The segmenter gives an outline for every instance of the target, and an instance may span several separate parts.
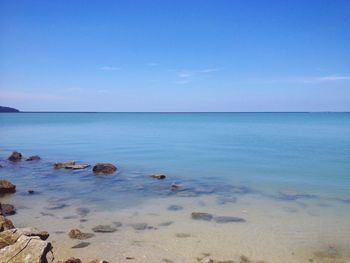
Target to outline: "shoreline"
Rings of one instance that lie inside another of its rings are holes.
[[[17,189],[19,197],[14,199],[12,195],[0,198],[1,202],[16,202],[17,213],[7,217],[13,219],[16,226],[23,227],[31,226],[41,228],[44,224],[50,234],[49,239],[52,243],[55,260],[64,260],[73,255],[87,263],[96,258],[104,258],[110,262],[197,262],[276,263],[285,262],[290,263],[313,262],[342,262],[350,259],[350,252],[345,244],[350,230],[350,225],[347,220],[348,210],[344,209],[349,204],[333,200],[320,200],[307,195],[285,195],[278,199],[256,195],[241,188],[242,194],[235,192],[234,198],[224,198],[219,193],[202,190],[202,194],[193,196],[169,195],[151,196],[138,205],[117,209],[109,210],[89,202],[59,198],[45,200],[40,192],[23,196],[23,189]],[[154,187],[146,191],[160,191],[159,186],[164,183],[171,187],[170,181],[160,179],[143,177],[143,180],[149,180]],[[71,238],[68,233],[76,228],[84,234],[94,234],[90,237],[85,239]],[[105,226],[104,230],[93,232],[97,226]],[[303,233],[303,242],[299,243],[299,233]],[[332,224],[336,219],[342,228]],[[67,172],[75,176],[73,170],[68,168]],[[323,224],[330,225],[329,229],[323,229]],[[323,236],[323,240],[316,241],[319,235]],[[81,248],[71,249],[77,245]],[[178,187],[185,187],[179,183]],[[111,174],[106,176],[119,176]],[[138,191],[144,191],[143,187]]]

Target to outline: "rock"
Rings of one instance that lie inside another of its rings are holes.
[[[317,198],[317,196],[315,195],[304,193],[285,192],[279,192],[277,198],[281,200],[288,201],[293,201],[299,199],[310,199]]]
[[[63,261],[59,261],[56,263],[82,263],[82,262],[81,260],[77,258],[72,257],[70,258],[69,258]]]
[[[170,187],[171,187],[172,190],[178,190],[176,189],[180,188],[180,184],[179,186],[176,182],[173,182]]]
[[[35,193],[33,189],[28,189],[28,194],[32,194],[31,195]]]
[[[89,262],[90,263],[109,263],[105,260],[96,259]]]
[[[242,218],[238,217],[224,216],[217,216],[219,217],[214,217],[214,221],[217,223],[223,224],[222,223],[239,222],[246,222],[246,220]]]
[[[93,168],[93,172],[97,174],[111,174],[117,171],[117,167],[110,163],[97,163]]]
[[[7,193],[14,193],[16,190],[16,186],[11,183],[10,181],[4,180],[0,180],[0,194]]]
[[[10,156],[9,155],[8,160],[15,162],[16,162],[22,159],[22,154],[19,152],[16,151],[12,152]]]
[[[173,221],[167,221],[163,222],[157,225],[162,226],[168,226],[174,223]]]
[[[191,217],[193,218],[191,219],[198,220],[211,221],[213,219],[213,215],[208,213],[198,212],[192,212]]]
[[[70,248],[74,249],[79,248],[83,248],[88,246],[91,244],[88,242],[83,242],[79,243],[76,245]]]
[[[151,175],[150,177],[158,180],[162,180],[166,178],[167,177],[163,174],[153,174],[155,175]]]
[[[77,214],[81,216],[82,217],[84,217],[88,215],[89,212],[90,214],[90,209],[88,208],[77,208],[76,210]]]
[[[46,207],[45,208],[49,210],[56,210],[64,208],[68,206],[67,204],[63,203],[52,203],[50,204]]]
[[[70,166],[75,165],[75,161],[70,161],[66,162],[55,162],[53,165],[54,168],[57,169],[65,168],[66,166]]]
[[[191,236],[191,234],[185,233],[177,233],[176,236],[178,238],[187,238]]]
[[[144,230],[148,228],[148,224],[146,223],[137,223],[129,225],[136,230]]]
[[[201,260],[200,259],[200,263],[214,263],[214,260],[209,257],[206,257]]]
[[[29,157],[25,160],[28,161],[41,160],[41,157],[37,155],[34,155]]]
[[[30,237],[23,235],[21,235],[14,244],[9,245],[1,249],[0,250],[0,262],[22,263],[26,262],[35,263],[42,263],[51,262],[53,259],[52,255],[47,254],[51,251],[52,247],[50,242],[44,241],[37,237]]]
[[[0,232],[0,249],[1,249],[7,246],[14,244],[16,242],[20,235],[18,234],[13,234],[15,233],[11,230],[8,230]]]
[[[32,227],[27,227],[29,228],[18,228],[17,231],[19,233],[22,235],[31,236],[36,236],[40,238],[41,240],[45,240],[49,237],[49,233],[46,231],[42,231]]]
[[[1,211],[3,215],[12,215],[16,213],[16,210],[14,206],[10,204],[1,204],[0,202],[0,211]]]
[[[247,256],[242,255],[240,258],[240,263],[250,263],[251,262]]]
[[[109,233],[117,231],[117,229],[112,227],[109,225],[99,225],[97,226],[96,226],[93,228],[91,229],[95,232],[104,233]]]
[[[176,211],[183,210],[183,207],[178,205],[170,205],[167,209],[170,211]]]
[[[237,198],[234,196],[222,196],[217,199],[217,203],[220,205],[223,205],[227,203],[235,203],[237,202]]]
[[[94,236],[94,234],[90,233],[84,233],[82,232],[78,229],[72,229],[68,234],[70,238],[75,239],[83,240],[86,239],[90,238]]]
[[[114,226],[117,228],[122,226],[122,223],[120,222],[113,222]]]
[[[15,228],[11,220],[5,218],[4,216],[0,215],[0,232],[11,229]]]
[[[74,169],[72,170],[84,169],[90,167],[90,165],[88,164],[75,164],[73,165],[65,165],[65,167],[63,168],[68,169]]]

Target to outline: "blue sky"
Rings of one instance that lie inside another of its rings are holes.
[[[182,1],[159,0],[137,1],[92,1],[64,0],[56,1],[0,0],[0,105],[12,106],[29,111],[350,111],[350,1],[311,1],[236,1],[232,0]]]

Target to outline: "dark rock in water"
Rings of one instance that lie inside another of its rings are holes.
[[[75,165],[75,161],[70,161],[66,162],[55,162],[53,165],[54,169],[59,169],[67,167],[65,166],[70,166]]]
[[[88,246],[91,244],[88,242],[83,242],[79,243],[76,245],[70,248],[74,249],[79,248],[83,248]]]
[[[68,169],[77,170],[84,169],[90,167],[90,165],[88,164],[75,164],[73,165],[67,165],[63,168]]]
[[[0,202],[0,210],[3,215],[12,215],[16,213],[16,210],[14,206],[10,204],[1,204]]]
[[[301,193],[283,192],[279,192],[277,198],[281,200],[287,201],[291,201],[299,199],[305,199],[305,198],[309,199],[313,198],[317,198],[317,196],[316,195]]]
[[[144,230],[148,228],[148,224],[146,223],[137,223],[129,225],[136,230]]]
[[[213,215],[208,213],[198,212],[192,212],[191,217],[193,218],[191,219],[198,220],[211,221],[213,219]]]
[[[22,154],[19,152],[16,151],[12,152],[10,156],[9,155],[8,160],[13,161],[11,162],[15,162],[18,161],[22,159]]]
[[[185,233],[177,233],[176,236],[178,238],[187,238],[191,236],[191,234]]]
[[[240,258],[240,263],[250,263],[251,262],[247,256],[242,255]]]
[[[114,226],[117,228],[122,226],[122,223],[120,222],[113,222]]]
[[[183,207],[179,205],[170,205],[167,209],[170,211],[176,211],[183,210]]]
[[[173,182],[170,187],[171,187],[172,190],[176,190],[180,188],[180,184],[179,186],[176,182]]]
[[[28,189],[28,193],[30,194],[34,194],[35,193],[33,189]]]
[[[63,261],[59,261],[56,263],[82,263],[82,262],[81,260],[77,258],[72,257],[70,258],[69,258]]]
[[[90,209],[89,208],[85,208],[81,207],[82,208],[77,208],[76,210],[77,214],[81,216],[81,217],[85,217],[86,216],[90,213]]]
[[[41,157],[37,155],[34,155],[29,157],[25,160],[28,161],[41,160]]]
[[[238,217],[224,216],[217,216],[219,217],[214,217],[214,221],[217,223],[223,224],[222,223],[239,222],[246,222],[246,220],[242,218]]]
[[[55,210],[62,209],[68,206],[67,204],[63,203],[54,203],[50,204],[50,205],[46,207],[46,209],[51,210]]]
[[[162,180],[166,178],[167,177],[163,174],[156,174],[149,176],[155,179]]]
[[[78,217],[79,216],[71,215],[69,216],[64,216],[63,219],[77,219]]]
[[[95,235],[91,233],[84,233],[82,232],[78,229],[72,229],[68,234],[70,238],[74,239],[78,239],[82,240],[91,238]]]
[[[87,219],[80,219],[80,222],[87,222],[89,220]]]
[[[182,197],[195,197],[199,196],[199,193],[197,192],[193,189],[184,189],[182,190],[176,191],[176,195]]]
[[[174,223],[173,221],[167,221],[160,223],[159,226],[168,226]]]
[[[117,229],[113,227],[112,227],[109,225],[100,225],[96,226],[93,228],[91,229],[95,232],[104,233],[109,233],[117,231]]]
[[[161,262],[170,263],[175,263],[175,262],[169,259],[165,258],[161,260],[163,261]]]
[[[11,220],[5,218],[4,216],[0,215],[0,232],[11,229],[15,228]]]
[[[0,164],[0,168],[3,168],[3,165]]]
[[[235,203],[237,202],[237,198],[234,196],[220,196],[222,197],[218,197],[217,202],[219,205],[223,205],[227,203]]]
[[[4,180],[0,180],[0,194],[7,193],[14,193],[16,190],[16,186],[11,183],[10,181]]]
[[[97,174],[111,174],[117,171],[117,167],[110,163],[97,163],[93,168],[93,172]]]

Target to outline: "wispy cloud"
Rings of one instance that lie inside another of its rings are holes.
[[[106,66],[104,66],[100,68],[100,70],[107,71],[113,71],[120,70],[120,68],[118,67]]]
[[[216,72],[221,70],[221,68],[209,68],[207,69],[203,69],[197,70],[194,72],[201,73],[209,73]]]
[[[350,80],[350,76],[338,75],[330,75],[330,76],[312,77],[303,78],[295,79],[296,82],[309,83],[318,83],[331,82],[344,81],[348,81]]]
[[[155,62],[154,62],[147,63],[147,66],[152,67],[160,66],[158,65],[160,64]]]
[[[185,71],[180,71],[180,73],[179,71],[177,75],[178,77],[179,78],[188,78],[192,76],[193,74],[191,72]]]

